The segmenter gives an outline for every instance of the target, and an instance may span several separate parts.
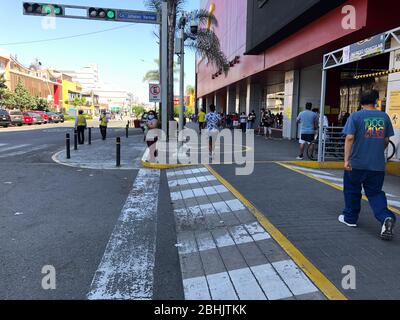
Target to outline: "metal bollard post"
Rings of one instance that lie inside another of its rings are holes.
[[[78,150],[78,140],[77,142],[78,138],[78,134],[77,130],[74,130],[74,150]]]
[[[66,134],[66,155],[67,159],[70,159],[71,158],[70,153],[70,134]]]
[[[129,127],[127,124],[126,129],[126,138],[130,137],[129,136]]]
[[[121,166],[121,139],[122,138],[118,137],[116,139],[116,166],[119,167]]]
[[[88,128],[88,144],[91,145],[92,135],[92,128]]]

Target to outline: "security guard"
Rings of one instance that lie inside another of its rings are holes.
[[[87,127],[87,121],[84,115],[83,114],[83,110],[79,110],[78,115],[76,118],[75,123],[75,129],[77,130],[78,136],[78,143],[82,145],[83,143],[84,145],[85,137],[85,130]]]
[[[100,123],[100,131],[102,136],[102,140],[106,140],[107,133],[107,129],[108,121],[109,121],[107,117],[106,112],[103,112],[99,119]]]

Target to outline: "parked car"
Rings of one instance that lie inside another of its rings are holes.
[[[28,113],[32,118],[32,123],[35,124],[41,125],[46,122],[45,121],[38,113],[32,112],[28,112]]]
[[[49,117],[46,112],[42,111],[31,111],[34,113],[38,114],[43,119],[45,124],[47,124],[49,121]]]
[[[11,110],[13,111],[9,111],[9,113],[11,120],[12,125],[22,126],[24,122],[23,120],[23,116],[21,111],[19,110]]]
[[[62,113],[56,113],[59,117],[60,115],[60,122],[63,123],[64,123],[65,119],[64,121],[64,114]]]
[[[0,126],[2,126],[6,128],[10,125],[11,125],[11,119],[9,114],[6,110],[0,109]]]
[[[52,112],[47,112],[48,117],[49,117],[48,121],[53,123],[57,123],[61,122],[61,118],[59,114]]]
[[[25,112],[22,114],[23,118],[23,123],[27,125],[32,125],[33,123],[33,117],[26,112]]]

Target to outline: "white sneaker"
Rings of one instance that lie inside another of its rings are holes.
[[[338,219],[339,221],[340,222],[350,227],[354,227],[353,228],[357,227],[357,224],[352,224],[348,223],[345,221],[345,217],[344,215],[340,215]]]
[[[299,156],[295,159],[298,160],[304,160],[304,157]]]

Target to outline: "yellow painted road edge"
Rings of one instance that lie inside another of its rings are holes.
[[[288,166],[288,162],[275,162],[278,164],[290,170],[298,173],[308,177],[312,179],[330,186],[340,191],[343,191],[343,188],[337,185],[320,178],[318,178],[314,176],[313,175],[302,171],[292,167],[289,164]],[[400,215],[400,210],[390,206],[387,207],[394,213],[398,215]],[[366,201],[368,201],[368,199],[365,195],[361,198]],[[340,168],[343,169],[343,168],[344,167]]]
[[[343,169],[344,165],[344,162],[337,161],[335,162],[324,162],[320,163],[315,161],[274,161],[277,163],[293,165],[301,167],[309,168],[314,169]],[[390,162],[386,164],[386,173],[389,174],[393,175],[400,176],[400,162]]]
[[[337,289],[335,285],[322,273],[287,239],[265,216],[262,212],[261,212],[226,180],[208,165],[204,166],[233,194],[249,209],[259,222],[271,236],[286,252],[326,297],[330,300],[347,300],[347,297]]]

